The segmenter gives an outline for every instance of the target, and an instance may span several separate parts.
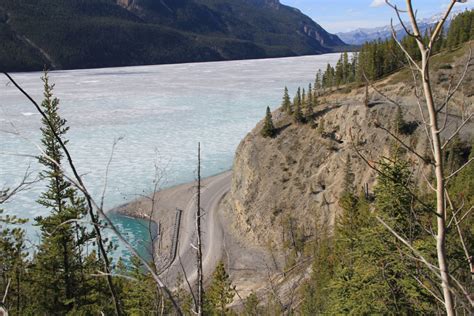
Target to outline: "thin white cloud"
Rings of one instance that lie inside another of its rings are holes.
[[[373,1],[370,5],[370,7],[380,7],[384,5],[385,5],[385,0],[373,0]]]

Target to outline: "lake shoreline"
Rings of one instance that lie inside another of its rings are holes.
[[[151,221],[156,227],[156,233],[152,235],[151,240],[152,244],[145,248],[153,247],[158,266],[163,266],[167,264],[172,255],[171,250],[173,247],[172,243],[174,228],[176,224],[176,213],[177,209],[185,211],[189,209],[195,199],[197,182],[194,181],[172,186],[158,191],[148,197],[142,197],[123,204],[108,211],[109,213],[131,218],[135,220],[140,220]],[[232,168],[223,172],[201,179],[202,189],[206,190],[206,185],[214,181],[215,179],[232,172]],[[180,223],[181,228],[184,225]]]

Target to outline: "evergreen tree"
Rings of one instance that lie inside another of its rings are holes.
[[[27,255],[25,241],[25,232],[19,225],[26,223],[26,220],[19,219],[13,216],[3,216],[3,210],[0,209],[0,293],[5,294],[8,286],[8,295],[5,302],[5,307],[10,314],[15,315],[20,315],[25,314],[25,308],[28,303],[28,291],[27,287],[28,283],[27,269]],[[5,192],[0,192],[0,198]]]
[[[305,120],[301,107],[300,103],[298,102],[295,106],[295,107],[293,115],[295,122],[300,123],[304,123],[305,121]]]
[[[235,287],[233,286],[225,269],[224,264],[221,260],[217,266],[213,274],[211,285],[209,287],[206,292],[206,301],[207,313],[211,315],[227,315],[229,311],[227,307],[232,301],[235,295]]]
[[[351,65],[349,61],[349,57],[347,52],[344,52],[343,55],[343,83],[345,84],[349,83],[349,79],[351,76]]]
[[[336,87],[338,87],[342,84],[344,83],[344,70],[343,59],[343,55],[342,53],[336,65],[335,72],[335,83]]]
[[[309,84],[308,91],[310,91],[311,92],[308,92],[306,104],[305,109],[305,116],[308,121],[310,121],[313,119],[314,111],[313,106],[314,108],[313,94],[311,91],[313,91],[312,86],[313,85]]]
[[[395,130],[397,134],[402,135],[400,134],[405,134],[406,130],[406,123],[404,119],[403,113],[401,107],[402,106],[397,106],[397,111],[396,113],[394,125],[395,125]]]
[[[336,257],[340,259],[331,284],[331,299],[327,313],[337,314],[341,313],[368,314],[416,314],[433,313],[436,309],[433,299],[415,280],[413,276],[423,279],[423,275],[412,261],[407,261],[406,257],[399,254],[400,249],[395,238],[380,224],[376,221],[364,198],[360,196],[354,206],[351,200],[343,199],[340,203],[344,210],[342,217],[338,221],[336,232]],[[376,215],[381,217],[398,232],[407,239],[412,241],[419,237],[419,233],[409,212],[413,209],[411,196],[408,190],[411,186],[410,173],[406,163],[398,160],[393,162],[385,161],[380,162],[383,176],[378,177],[378,183],[375,189],[376,200],[375,205]]]
[[[317,132],[320,136],[324,136],[325,132],[325,122],[324,118],[321,118],[318,125]]]
[[[272,114],[270,108],[271,107],[267,107],[265,121],[264,120],[264,125],[261,131],[261,135],[264,137],[274,137],[276,134],[276,130],[273,123]]]
[[[318,315],[327,314],[329,298],[331,294],[330,284],[334,274],[335,265],[337,261],[335,256],[333,247],[334,239],[328,234],[327,229],[320,226],[317,232],[318,236],[316,238],[313,251],[313,255],[312,270],[310,279],[304,283],[301,289],[303,300],[300,310],[302,315]]]
[[[259,307],[259,301],[258,297],[255,292],[252,291],[250,295],[247,298],[244,304],[244,315],[249,316],[257,316],[262,315],[262,308]]]
[[[285,112],[289,114],[291,114],[292,110],[291,105],[292,107],[289,95],[288,89],[289,88],[285,87],[283,99],[282,103],[282,107]]]
[[[310,82],[308,89],[307,106],[313,108],[314,106],[314,94],[313,89],[311,84]]]
[[[323,88],[322,83],[323,74],[321,69],[317,69],[319,70],[317,71],[314,86],[314,92],[315,96],[318,95],[319,91]]]
[[[149,273],[146,273],[140,260],[136,257],[132,257],[131,262],[131,269],[128,273],[132,280],[127,280],[124,285],[123,294],[124,311],[130,315],[160,315],[160,295],[156,283]]]
[[[48,119],[42,119],[42,144],[45,152],[38,159],[45,169],[40,174],[42,179],[48,183],[47,190],[41,194],[38,203],[47,208],[51,212],[48,216],[35,218],[36,224],[41,228],[41,243],[33,259],[32,290],[31,304],[35,306],[38,313],[52,315],[65,314],[80,309],[81,305],[86,304],[86,295],[88,291],[85,287],[89,278],[87,268],[97,270],[97,260],[93,261],[94,264],[87,266],[84,261],[85,247],[90,241],[95,236],[77,223],[86,216],[86,208],[84,198],[80,197],[77,191],[66,179],[61,168],[63,154],[61,146],[55,134],[62,138],[64,143],[68,143],[64,138],[69,128],[59,114],[59,100],[53,96],[54,85],[50,84],[47,71],[42,78],[44,85],[44,99],[41,106]]]

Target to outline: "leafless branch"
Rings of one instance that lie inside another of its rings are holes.
[[[30,180],[30,176],[34,173],[29,171],[30,167],[29,165],[23,176],[20,182],[12,189],[6,189],[0,190],[0,204],[2,204],[6,202],[13,196],[18,193],[26,190],[33,184],[39,181],[39,179],[37,178],[33,179],[35,180]]]
[[[471,158],[463,165],[458,169],[452,173],[452,174],[445,178],[446,181],[452,178],[460,172],[471,163],[474,159],[474,157]]]
[[[438,113],[442,111],[448,104],[452,98],[459,89],[464,80],[469,68],[472,65],[470,64],[472,57],[472,48],[470,44],[469,49],[469,55],[464,67],[464,69],[459,80],[458,81],[454,89],[452,91],[451,88],[451,83],[448,89],[448,90],[445,101],[443,103],[437,111]]]
[[[469,251],[466,245],[460,225],[460,221],[457,220],[456,212],[454,210],[454,206],[449,195],[449,193],[446,189],[446,197],[451,209],[453,213],[453,217],[460,241],[466,257],[467,261],[469,265],[469,271],[473,272],[474,271],[474,267],[473,258],[469,253]]]
[[[185,280],[192,297],[194,305],[195,306],[197,305],[197,301],[195,296],[191,285],[187,276],[186,272],[182,263],[181,258],[178,253],[178,257],[179,261],[183,274],[183,276]]]
[[[115,151],[115,148],[119,142],[124,138],[121,137],[119,138],[114,140],[112,147],[111,153],[108,161],[106,166],[104,182],[103,190],[102,192],[100,204],[100,208],[102,208],[103,210],[104,204],[105,196],[107,188],[108,181],[108,177],[110,166],[112,162]]]
[[[470,121],[474,114],[474,113],[471,113],[466,119],[462,121],[460,125],[456,130],[448,139],[442,146],[441,149],[444,150],[449,144],[459,133],[466,124]]]
[[[463,209],[465,205],[465,201],[463,199],[461,206],[456,210],[453,209],[453,205],[451,205],[451,210],[452,208],[453,215],[456,215],[457,216]],[[447,226],[449,228],[454,220],[454,218],[455,217],[453,216]]]
[[[91,276],[102,277],[110,276],[113,277],[118,277],[132,281],[136,282],[140,281],[139,280],[133,277],[121,274],[115,273],[110,273],[108,274],[101,271],[99,271],[95,274],[90,274]]]
[[[6,288],[4,292],[4,294],[2,300],[2,304],[5,304],[8,294],[10,285],[11,283],[11,278],[9,278],[7,282]]]
[[[431,264],[421,253],[417,250],[406,240],[402,237],[392,228],[387,224],[377,215],[376,218],[385,228],[389,230],[389,232],[412,251],[426,267],[440,279],[441,279],[441,275],[438,271],[440,269]],[[450,274],[450,279],[454,281],[463,294],[464,297],[468,300],[471,305],[473,305],[472,299],[466,290],[458,280],[451,275]],[[456,295],[456,292],[452,287],[448,288],[450,292]]]
[[[426,135],[428,140],[430,144],[430,149],[433,156],[434,158],[434,153],[433,140],[431,136],[428,127],[429,129],[429,125],[426,120],[422,105],[421,103],[419,90],[417,77],[418,79],[417,73],[416,71],[410,68],[412,75],[414,87],[414,91],[419,111],[423,124],[422,124]]]
[[[404,147],[420,159],[427,164],[432,165],[434,164],[432,162],[427,160],[413,149],[409,146],[404,143],[398,136],[394,134],[389,130],[382,125],[380,124],[382,123],[377,122],[375,126],[385,131],[386,132],[393,138],[398,142]]]
[[[431,36],[431,38],[428,45],[428,49],[431,50],[434,43],[437,39],[441,32],[446,21],[456,2],[459,2],[456,0],[452,0],[444,14],[442,18],[437,24]]]
[[[431,295],[442,304],[444,305],[444,301],[435,293],[424,284],[418,277],[414,276],[412,277]]]
[[[460,224],[471,212],[474,208],[472,205],[471,208],[459,219],[458,224]]]

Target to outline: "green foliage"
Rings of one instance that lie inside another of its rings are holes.
[[[311,277],[309,280],[304,283],[301,289],[303,300],[300,310],[303,315],[320,315],[326,313],[327,309],[328,298],[331,290],[329,287],[330,282],[333,276],[336,262],[333,246],[334,240],[322,229],[318,229],[318,236],[313,247],[313,259]]]
[[[192,293],[190,293],[184,289],[183,285],[187,287],[187,284],[185,285],[183,278],[181,274],[179,274],[176,281],[176,286],[177,290],[175,291],[174,296],[176,301],[180,307],[184,315],[191,315],[193,312],[194,305],[193,304],[193,298],[191,294]]]
[[[342,85],[352,83],[361,83],[365,80],[363,76],[364,72],[369,80],[376,80],[393,73],[403,67],[406,62],[406,56],[392,37],[384,41],[380,40],[364,43],[359,52],[354,54],[350,62],[347,53],[342,53],[335,67],[328,64],[325,71],[322,73],[318,72],[316,76],[315,87],[318,91],[329,89]],[[452,49],[470,40],[474,39],[474,25],[473,21],[474,13],[473,9],[457,15],[451,23],[447,36],[442,32],[433,45],[432,54],[438,53],[445,47]],[[412,56],[414,60],[420,60],[421,56],[415,38],[406,35],[401,41],[407,52]],[[424,36],[426,42],[430,34],[428,31]]]
[[[258,297],[256,293],[252,291],[245,301],[244,306],[244,315],[249,316],[257,316],[262,315],[263,311],[263,310],[259,305],[259,301]]]
[[[404,119],[402,110],[400,106],[397,106],[397,110],[394,125],[395,125],[395,129],[398,134],[404,134],[406,123]]]
[[[228,315],[230,311],[226,306],[231,303],[235,295],[235,288],[232,284],[228,275],[225,269],[224,263],[220,261],[217,266],[213,274],[211,284],[207,290],[205,294],[205,305],[206,313],[210,315]]]
[[[53,96],[54,85],[50,84],[47,71],[42,79],[44,84],[44,99],[41,106],[48,119],[42,118],[42,142],[44,153],[38,159],[45,169],[41,172],[40,177],[47,183],[47,190],[42,193],[38,202],[49,210],[50,214],[45,217],[38,217],[34,220],[41,230],[41,242],[31,261],[31,279],[30,308],[38,313],[54,315],[91,311],[109,311],[107,304],[103,301],[103,293],[105,289],[104,278],[99,281],[95,280],[90,276],[98,270],[102,263],[93,252],[88,251],[92,245],[92,241],[95,236],[88,228],[78,222],[86,219],[87,211],[84,198],[79,196],[78,192],[64,176],[62,165],[63,151],[57,136],[66,144],[65,135],[69,129],[66,124],[66,120],[62,119],[59,114],[59,100]]]
[[[298,88],[297,94],[295,96],[293,104],[293,118],[296,123],[303,123],[306,121],[305,120],[302,109],[303,105],[303,98],[301,92],[301,88]]]
[[[291,114],[292,110],[292,106],[289,95],[287,86],[286,88],[285,86],[284,94],[282,102],[282,107],[285,112],[289,114]]]
[[[276,134],[276,130],[274,125],[273,122],[271,111],[269,107],[267,107],[266,111],[266,115],[264,123],[264,125],[261,131],[261,135],[264,137],[274,137]]]
[[[21,315],[25,307],[28,303],[28,293],[24,289],[28,283],[28,279],[26,274],[27,258],[25,239],[25,231],[17,225],[23,224],[27,221],[10,216],[3,216],[3,210],[0,209],[0,293],[5,293],[8,285],[8,295],[5,302],[6,309],[13,315]],[[15,227],[9,229],[13,224]],[[1,196],[5,192],[0,192]]]
[[[165,6],[161,1],[135,0],[134,4],[140,9],[126,9],[109,0],[2,0],[0,11],[0,41],[2,45],[0,52],[0,69],[9,71],[20,70],[42,70],[44,64],[52,66],[48,59],[37,47],[47,54],[58,68],[85,68],[167,63],[289,56],[332,52],[334,46],[345,46],[339,39],[331,36],[309,18],[285,5],[276,10],[269,10],[267,6],[254,1],[193,0],[167,1]],[[321,41],[300,31],[301,25],[305,25],[321,37]],[[31,45],[27,39],[36,45]]]
[[[159,290],[151,275],[145,271],[142,262],[136,257],[132,257],[130,271],[125,271],[131,279],[126,281],[123,287],[122,293],[123,299],[124,311],[129,315],[160,315],[160,295]]]
[[[353,176],[348,158],[345,170],[344,191],[339,201],[342,211],[336,222],[334,237],[322,231],[316,242],[311,279],[302,288],[303,302],[299,311],[304,315],[328,314],[332,315],[341,314],[370,315],[375,314],[435,314],[442,308],[436,300],[423,286],[428,286],[433,293],[439,290],[430,280],[436,280],[429,270],[410,258],[411,254],[398,241],[375,217],[378,216],[421,251],[430,260],[436,260],[434,241],[431,235],[425,233],[420,227],[420,223],[426,224],[429,217],[425,206],[415,203],[411,191],[415,190],[411,180],[411,172],[408,164],[399,159],[393,161],[386,159],[379,162],[380,174],[375,189],[375,203],[367,201],[363,195],[357,197],[352,186]],[[451,242],[450,259],[455,265],[463,265],[459,243]],[[461,269],[463,273],[455,272],[457,278],[469,284],[469,269]],[[472,225],[472,221],[462,228],[467,233]],[[468,177],[464,178],[461,182],[468,188]],[[472,238],[468,237],[469,245],[472,246]],[[452,233],[451,238],[457,236]],[[417,279],[424,285],[420,285]]]
[[[307,99],[305,105],[305,119],[309,121],[313,119],[314,113],[314,100],[313,89],[311,84],[309,84]]]
[[[455,17],[451,23],[447,36],[445,45],[450,49],[452,49],[470,40],[474,40],[474,10],[468,10]]]

